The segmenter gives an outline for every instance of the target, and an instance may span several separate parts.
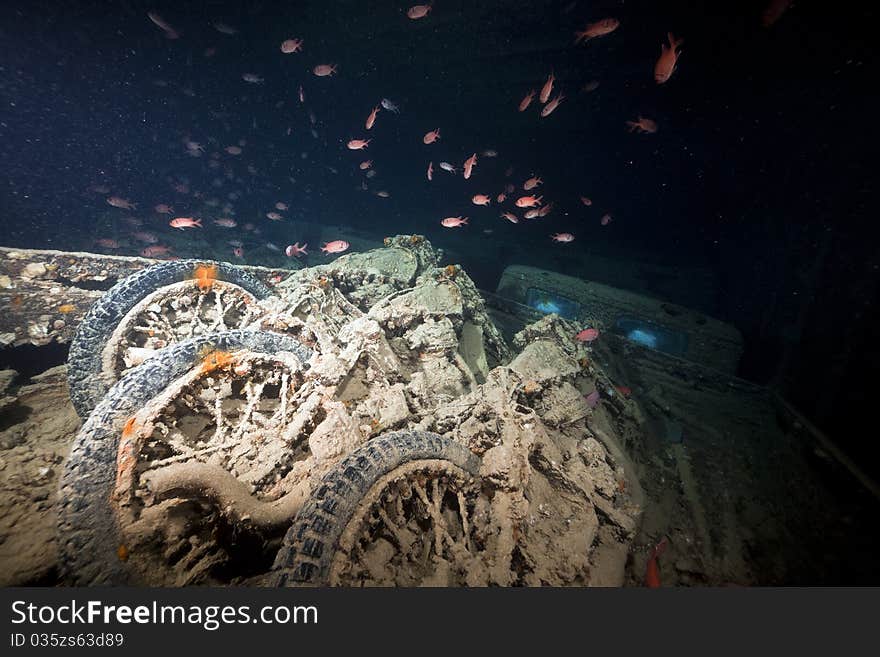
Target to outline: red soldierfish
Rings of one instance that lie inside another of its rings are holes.
[[[156,244],[158,241],[158,237],[154,234],[150,232],[142,231],[137,231],[131,235],[137,240],[143,242],[147,244]]]
[[[683,43],[683,39],[676,39],[672,33],[668,33],[669,47],[664,44],[661,45],[661,54],[656,63],[654,71],[655,80],[657,84],[665,83],[670,77],[674,71],[680,54],[677,48]]]
[[[141,250],[140,254],[145,257],[151,258],[154,257],[167,254],[170,252],[170,247],[160,245],[156,245],[147,247]]]
[[[536,90],[532,90],[523,98],[518,107],[519,111],[522,112],[526,110],[531,103],[534,98],[536,94]]]
[[[477,158],[475,152],[469,159],[465,161],[463,166],[464,170],[463,178],[469,179],[472,173],[473,168],[477,162]]]
[[[329,254],[334,253],[340,253],[345,251],[349,248],[350,244],[346,241],[342,240],[335,240],[324,244],[326,245],[320,248],[324,252]]]
[[[641,133],[645,133],[652,134],[657,132],[658,127],[656,122],[650,119],[639,116],[636,121],[626,121],[626,125],[628,126],[630,132],[637,131]]]
[[[417,20],[425,17],[432,10],[432,3],[425,5],[418,5],[410,7],[407,11],[407,16],[412,20]]]
[[[295,244],[287,246],[285,250],[285,254],[289,257],[298,257],[301,255],[309,255],[306,249],[308,245],[305,243],[300,247],[297,241]]]
[[[376,120],[377,114],[381,107],[377,106],[376,105],[368,117],[365,124],[366,129],[369,130],[374,126]]]
[[[575,339],[580,342],[591,342],[598,338],[599,334],[598,330],[594,328],[588,328],[583,330],[576,334]]]
[[[614,18],[606,18],[587,25],[584,30],[576,33],[576,37],[575,44],[594,38],[606,35],[616,30],[619,26],[619,21]]]
[[[598,390],[594,390],[594,391],[584,397],[585,400],[589,408],[593,409],[597,406],[600,400],[600,394]]]
[[[427,145],[433,143],[440,138],[440,132],[439,128],[435,130],[430,131],[423,136],[423,143]]]
[[[468,224],[468,217],[447,217],[440,222],[442,226],[449,228],[462,227],[460,226]]]
[[[111,196],[105,200],[111,206],[123,209],[127,209],[131,210],[136,209],[137,205],[125,199],[119,197]]]
[[[521,208],[532,207],[539,205],[541,205],[542,196],[534,197],[536,196],[524,196],[517,199],[515,203],[516,206]]]
[[[190,217],[178,217],[169,221],[169,225],[174,228],[182,229],[198,227],[202,227],[201,219],[194,219]]]
[[[553,85],[555,78],[552,72],[548,77],[548,78],[541,90],[539,97],[540,102],[545,104],[548,100],[552,91]]]
[[[291,54],[301,51],[303,42],[302,39],[288,39],[283,41],[280,47],[282,53],[287,54]]]
[[[559,105],[566,97],[560,93],[555,98],[545,105],[540,114],[542,118],[550,115]]]
[[[658,588],[662,586],[659,572],[658,559],[666,549],[668,542],[668,538],[664,536],[662,540],[655,546],[649,558],[647,563],[644,583],[647,588]]]

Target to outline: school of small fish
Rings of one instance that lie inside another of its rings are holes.
[[[458,157],[448,151],[459,137],[454,126],[433,125],[423,123],[422,132],[411,137],[415,144],[421,138],[424,162],[413,164],[414,175],[425,176],[419,184],[440,184],[434,177],[438,170],[470,182],[472,188],[461,194],[457,208],[454,194],[444,198],[449,206],[436,218],[442,228],[466,228],[471,225],[461,206],[477,206],[475,225],[487,235],[494,230],[483,225],[491,215],[513,225],[546,217],[559,204],[558,213],[564,217],[596,212],[596,224],[606,227],[612,224],[612,213],[603,210],[593,211],[594,200],[586,195],[546,201],[553,188],[537,173],[516,180],[513,166],[506,166],[504,189],[494,189],[489,175],[480,176],[480,159],[500,157],[497,149],[456,146]],[[222,195],[193,189],[190,181],[182,176],[168,181],[176,196],[163,194],[142,204],[152,209],[170,228],[182,231],[203,229],[241,232],[255,239],[262,233],[258,221],[270,220],[283,227],[292,203],[296,209],[295,194],[278,193],[288,199],[249,215],[266,218],[246,221],[236,217],[236,203],[244,194],[238,190]],[[332,54],[286,29],[283,40],[271,42],[272,53],[286,62],[301,62],[302,81],[286,91],[292,103],[306,104],[306,87],[324,88],[363,75],[332,62]],[[558,71],[549,70],[543,78],[528,80],[523,89],[511,89],[510,99],[499,101],[499,112],[510,101],[509,110],[523,114],[523,131],[534,129],[528,121],[552,122],[554,113],[575,110],[566,105],[565,80],[557,78]],[[218,170],[212,187],[222,188],[226,179],[244,183],[243,177],[232,172],[232,163],[237,157],[252,178],[260,173],[259,168],[248,161],[254,147],[245,139],[224,139],[196,134],[184,134],[182,152],[194,158],[206,158],[208,168]],[[350,126],[348,135],[339,135],[340,147],[352,151],[371,151],[371,141],[383,142],[384,125],[402,110],[392,98],[350,99],[360,107],[358,124]],[[599,15],[587,22],[571,26],[566,36],[571,53],[606,48],[628,27],[616,17]],[[671,32],[658,31],[657,58],[644,64],[644,77],[658,85],[668,85],[677,77],[684,40]],[[170,247],[162,245],[159,233],[142,229],[143,219],[125,216],[122,220],[132,226],[131,238],[145,245],[140,253],[148,257],[175,257]],[[352,161],[352,168],[361,173],[359,188],[380,199],[392,199],[391,190],[370,188],[382,167],[381,158],[359,159]],[[404,16],[415,24],[429,26],[432,22],[458,19],[438,1],[402,9]],[[239,69],[230,72],[240,85],[254,90],[277,83],[254,62],[242,61]],[[94,185],[88,189],[104,198],[106,204],[124,211],[136,211],[139,205],[108,185]],[[185,41],[185,32],[152,10],[145,15],[167,40]],[[634,112],[635,118],[620,117],[629,132],[645,135],[658,134],[658,122]],[[190,196],[217,213],[209,218],[176,215],[175,206],[187,208],[184,196]],[[774,24],[790,6],[790,0],[770,0],[760,20],[766,28]],[[249,31],[221,21],[207,21],[222,41],[240,38]],[[264,247],[299,259],[309,255],[302,235],[285,249],[267,241]],[[303,131],[318,140],[322,127],[316,112],[307,106],[309,123]],[[343,253],[351,247],[345,240],[332,240],[319,249],[325,255]],[[576,241],[576,230],[544,234],[555,244],[570,244]],[[107,237],[94,241],[98,246],[111,250],[122,248],[119,239]],[[244,243],[240,240],[229,240],[233,257],[244,258]],[[599,80],[591,80],[579,88],[581,94],[598,90]],[[222,43],[203,49],[204,58],[214,57]],[[181,90],[186,96],[197,97],[197,89],[186,87]],[[577,340],[593,341],[592,333],[582,331]],[[286,126],[286,137],[301,129],[293,124]],[[312,48],[321,59],[312,61]],[[337,174],[337,168],[326,166],[327,171]],[[308,152],[304,149],[299,156],[307,160]],[[275,104],[278,109],[286,104],[283,100]],[[168,83],[158,79],[157,87]]]

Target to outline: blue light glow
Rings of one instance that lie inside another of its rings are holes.
[[[545,300],[542,300],[534,304],[534,308],[539,311],[545,313],[555,313],[560,314],[561,310],[558,304],[554,302]]]
[[[636,328],[630,331],[627,335],[628,340],[652,349],[656,349],[658,340],[656,335],[648,331]]]

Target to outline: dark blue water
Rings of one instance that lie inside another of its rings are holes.
[[[375,240],[398,233],[423,233],[490,290],[507,264],[532,264],[634,289],[698,308],[737,326],[748,339],[742,375],[781,386],[828,427],[867,399],[877,365],[878,240],[873,216],[877,102],[873,87],[875,10],[799,2],[767,29],[760,23],[765,0],[723,2],[437,1],[428,17],[414,22],[404,15],[409,2],[5,2],[0,27],[0,214],[4,245],[136,253],[142,248],[125,217],[136,216],[163,243],[173,231],[152,206],[169,203],[177,216],[202,217],[205,228],[191,232],[191,255],[232,257],[231,238],[245,242],[243,262],[277,264],[285,259],[264,246],[309,241],[308,265],[322,262],[315,225],[343,225]],[[554,208],[546,218],[509,223],[495,198],[509,183],[518,187],[535,173],[545,181],[538,191]],[[551,71],[565,99],[553,114],[541,119],[537,101],[523,114],[516,107],[529,89],[539,89]],[[667,84],[655,84],[653,66],[669,31],[685,39],[678,67]],[[575,47],[574,31],[609,15],[622,25],[613,33]],[[631,262],[651,262],[668,269],[668,281],[655,275],[623,280]],[[460,166],[474,152],[479,162],[470,181],[439,170],[440,160]],[[363,122],[383,97],[400,105],[400,115],[382,111],[368,133]],[[631,134],[624,123],[641,115],[657,122],[655,134]],[[153,10],[181,34],[170,41],[146,14]],[[133,201],[138,211],[116,210],[105,203],[110,194]],[[285,56],[278,46],[291,37],[305,40],[302,52]],[[442,217],[469,215],[465,229],[443,229]],[[322,63],[337,64],[339,74],[319,79],[310,70]],[[279,223],[265,218],[279,200],[290,206]],[[240,227],[228,232],[210,222],[231,215]],[[350,138],[372,138],[367,151],[349,151]],[[442,139],[427,147],[421,136],[437,127]],[[205,146],[199,158],[187,154],[186,139]],[[477,192],[492,196],[489,208],[470,203]],[[572,243],[556,243],[549,236],[564,231],[576,236]],[[373,161],[374,179],[357,167],[365,158]],[[117,239],[120,250],[103,249],[97,239]],[[233,157],[222,149],[242,142],[243,154]],[[216,30],[217,21],[235,28],[233,36]],[[241,78],[250,72],[265,81],[252,85]],[[435,165],[432,183],[424,176],[429,160]]]

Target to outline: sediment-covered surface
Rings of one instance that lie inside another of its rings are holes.
[[[443,585],[641,585],[648,551],[665,535],[670,545],[660,561],[664,585],[834,583],[878,580],[868,533],[852,544],[845,540],[876,518],[876,500],[778,421],[764,396],[682,369],[672,369],[610,340],[589,346],[573,339],[579,327],[550,315],[504,340],[465,271],[442,263],[439,254],[418,235],[388,238],[384,249],[344,256],[332,263],[291,273],[249,268],[276,290],[252,328],[287,333],[314,354],[305,365],[260,352],[240,355],[207,377],[195,370],[177,379],[143,409],[149,429],[140,439],[151,454],[150,471],[130,488],[138,504],[115,517],[125,539],[107,545],[124,581],[141,582],[157,563],[147,549],[161,542],[196,543],[185,535],[170,535],[161,519],[171,503],[162,495],[198,490],[214,513],[249,530],[257,524],[262,552],[279,556],[272,572],[251,572],[217,580],[216,566],[231,563],[223,549],[190,554],[192,565],[150,583],[309,583],[303,574],[322,574],[299,556],[296,536],[284,536],[285,513],[294,514],[350,454],[393,432],[438,438],[466,448],[476,465],[447,476],[479,480],[476,490],[463,480],[459,492],[467,531],[456,533],[449,509],[434,517],[453,553],[435,556],[435,569],[421,582]],[[64,468],[71,449],[83,451],[83,431],[93,431],[98,420],[88,420],[84,430],[69,400],[64,366],[24,380],[7,369],[0,377],[0,581],[6,585],[120,582],[75,572],[58,541],[58,494],[68,495],[74,470]],[[402,544],[417,548],[416,526],[402,515],[385,539],[350,529],[342,534],[345,552],[318,583],[417,583],[410,563],[400,557]],[[30,283],[21,277],[29,262],[44,262],[35,290],[51,284],[68,289],[83,261],[94,275],[118,278],[147,264],[143,259],[43,252],[10,257],[14,286],[0,291],[11,312],[3,321],[15,328],[34,314],[12,300]],[[257,408],[260,432],[235,429],[210,408]],[[101,434],[117,443],[130,414],[102,409]],[[260,401],[261,382],[291,391],[277,400]],[[82,312],[103,291],[81,289]],[[186,436],[198,438],[199,453],[178,447]],[[280,417],[278,440],[271,439],[272,422]],[[250,381],[236,397],[236,377]],[[614,387],[625,380],[633,396]],[[415,487],[427,501],[432,489]],[[143,519],[159,519],[145,531]],[[73,329],[77,314],[65,313]],[[63,329],[48,339],[64,340]]]
[[[116,283],[133,273],[158,262],[149,258],[103,255],[93,253],[22,249],[0,247],[0,298],[4,312],[0,314],[0,346],[43,345],[53,342],[69,343],[75,328],[91,305]],[[273,285],[290,274],[290,270],[248,266],[240,266],[267,285]]]

